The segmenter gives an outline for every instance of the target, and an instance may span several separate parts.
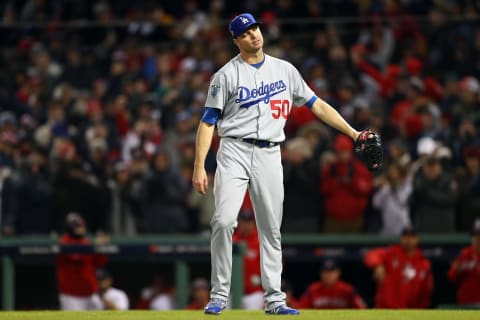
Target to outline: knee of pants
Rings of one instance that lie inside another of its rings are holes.
[[[277,250],[281,250],[281,234],[280,230],[276,229],[269,229],[265,232],[260,232],[259,236],[261,240],[267,243],[275,249]]]
[[[266,226],[268,227],[260,226],[258,228],[259,233],[260,233],[268,238],[277,240],[281,240],[281,231],[280,227],[270,225]]]
[[[212,219],[210,224],[212,228],[212,229],[229,230],[233,230],[237,225],[237,220],[235,216],[233,219],[225,216],[220,215],[216,217],[214,216]]]

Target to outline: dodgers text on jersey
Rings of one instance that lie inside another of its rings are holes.
[[[258,103],[263,100],[264,103],[269,103],[271,97],[280,93],[286,91],[287,87],[283,80],[278,81],[264,84],[263,80],[258,87],[252,89],[242,86],[238,86],[237,100],[236,98],[235,103],[241,103],[239,107],[242,108],[247,108]]]

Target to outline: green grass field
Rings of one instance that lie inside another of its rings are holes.
[[[11,320],[11,319],[26,320],[40,319],[45,320],[75,320],[79,319],[83,320],[96,319],[135,320],[161,320],[165,319],[184,320],[210,319],[227,320],[247,320],[277,317],[283,318],[285,316],[272,316],[263,314],[261,311],[233,311],[225,311],[219,316],[205,315],[200,311],[140,311],[114,312],[108,311],[68,312],[54,311],[0,312],[0,319]],[[300,320],[364,320],[480,320],[480,311],[462,310],[349,310],[340,310],[336,311],[332,310],[319,311],[311,310],[302,310],[300,316],[287,316],[296,318]]]

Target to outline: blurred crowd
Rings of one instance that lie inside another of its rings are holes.
[[[306,107],[294,108],[286,127],[287,140],[282,146],[284,163],[285,193],[284,229],[288,232],[370,232],[399,235],[405,225],[413,224],[419,232],[467,232],[480,212],[480,37],[479,10],[474,1],[353,0],[331,1],[262,0],[237,2],[221,0],[137,1],[26,0],[1,2],[0,9],[0,175],[1,197],[0,225],[2,236],[58,233],[68,212],[75,211],[85,218],[91,231],[130,235],[142,233],[206,232],[213,209],[212,193],[202,197],[190,187],[196,133],[211,75],[237,52],[227,31],[227,23],[237,13],[249,11],[261,20],[266,53],[288,60],[295,65],[318,96],[331,104],[357,129],[370,128],[381,134],[385,150],[384,169],[380,172],[370,173],[352,151],[352,142],[317,121]],[[212,175],[215,169],[216,138],[207,159],[207,171]]]

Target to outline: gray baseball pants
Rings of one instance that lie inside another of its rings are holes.
[[[283,171],[281,161],[280,147],[260,148],[251,144],[230,138],[222,138],[217,155],[217,168],[214,182],[215,212],[211,221],[212,232],[211,241],[211,298],[220,298],[226,300],[230,292],[232,264],[232,236],[237,223],[237,217],[248,188],[254,209],[260,245],[261,281],[265,291],[264,296],[266,309],[270,309],[285,303],[285,295],[281,290],[282,257],[280,228],[282,220],[284,192],[283,185]]]

